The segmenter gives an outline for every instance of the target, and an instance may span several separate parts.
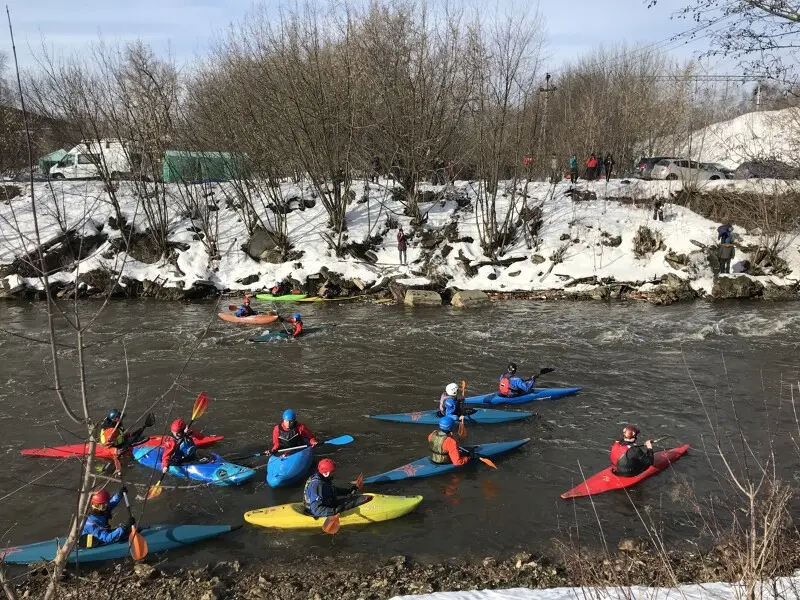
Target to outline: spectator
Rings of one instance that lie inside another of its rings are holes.
[[[653,220],[662,221],[663,223],[664,219],[663,204],[663,200],[659,199],[655,201],[654,205]]]
[[[397,235],[397,245],[399,256],[400,263],[404,265],[407,264],[407,242],[406,235],[403,230],[402,226],[400,226]]]
[[[558,170],[559,169],[558,165],[558,161],[556,155],[552,153],[550,164],[551,171],[551,175],[550,179],[552,184],[556,183],[560,180],[560,176]]]
[[[598,160],[595,154],[593,152],[586,161],[586,179],[589,181],[593,181],[595,178],[597,172]]]
[[[733,233],[733,228],[731,224],[722,224],[718,229],[718,238],[720,242],[719,253],[720,273],[730,273],[730,264],[735,255],[735,251]]]
[[[597,164],[595,168],[595,179],[599,180],[602,176],[603,172],[603,161],[602,156],[603,156],[601,152],[597,152],[595,155],[597,159]]]
[[[370,165],[371,169],[370,178],[370,182],[374,183],[378,183],[378,178],[380,174],[381,168],[381,163],[380,159],[376,154],[371,160]]]
[[[570,156],[569,163],[571,178],[571,182],[575,184],[578,180],[578,162],[577,157],[574,153]]]
[[[610,180],[615,162],[613,157],[611,153],[607,153],[603,161],[603,165],[605,170],[605,177],[607,181]]]

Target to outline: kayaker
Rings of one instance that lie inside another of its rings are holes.
[[[473,459],[473,453],[469,452],[463,455],[460,450],[456,441],[452,436],[452,432],[455,422],[453,418],[446,416],[439,419],[439,429],[432,432],[428,437],[432,454],[431,455],[431,461],[435,464],[453,464],[459,466],[467,464],[472,457]]]
[[[295,410],[287,409],[282,413],[282,421],[273,428],[271,449],[267,451],[267,455],[273,453],[279,450],[306,445],[316,446],[318,442],[315,435],[305,424],[297,422]]]
[[[360,494],[357,486],[353,485],[349,488],[340,488],[333,485],[332,480],[332,475],[336,468],[335,462],[327,457],[318,462],[317,472],[308,479],[305,485],[303,495],[303,504],[307,513],[315,517],[328,517],[356,507],[368,501],[370,497]]]
[[[647,440],[644,445],[644,451],[641,445],[635,444],[640,432],[636,426],[626,425],[623,430],[622,439],[614,442],[610,452],[610,459],[614,469],[614,474],[623,477],[632,477],[638,475],[654,464],[654,455],[651,441]]]
[[[194,432],[188,428],[185,422],[181,419],[176,419],[171,425],[170,429],[171,435],[165,438],[163,443],[162,466],[161,470],[164,474],[168,469],[170,465],[177,465],[194,458],[196,454],[196,447],[193,438]]]
[[[292,330],[289,334],[291,337],[295,338],[301,335],[303,328],[302,318],[300,313],[294,313],[287,321],[294,326]]]
[[[250,304],[250,300],[248,296],[245,296],[242,304],[236,312],[235,315],[237,317],[246,317],[256,315],[256,311],[251,308]]]
[[[500,377],[499,384],[499,395],[505,397],[514,397],[530,393],[534,390],[535,384],[535,377],[525,380],[516,375],[517,367],[513,362],[508,365],[507,371]]]
[[[446,386],[445,391],[440,397],[439,416],[448,416],[457,419],[463,420],[465,415],[475,414],[476,410],[464,407],[463,398],[458,399],[458,385],[455,383],[451,383]]]
[[[133,518],[129,519],[126,525],[111,529],[110,522],[114,508],[118,505],[127,489],[123,486],[112,498],[105,489],[99,489],[94,491],[90,500],[90,508],[88,516],[81,532],[80,545],[84,548],[90,548],[115,543],[126,538],[135,522]]]
[[[145,421],[144,426],[131,432],[127,432],[123,426],[122,421],[122,413],[117,409],[112,409],[108,414],[101,426],[100,437],[100,443],[109,448],[114,448],[117,456],[123,453],[140,440],[145,429],[155,424],[155,416],[151,413],[148,414]]]

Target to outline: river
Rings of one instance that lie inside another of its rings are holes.
[[[405,554],[423,560],[449,558],[456,552],[480,556],[505,553],[518,548],[545,549],[552,539],[578,534],[589,543],[597,543],[599,527],[612,543],[624,535],[644,535],[635,511],[647,506],[669,540],[682,540],[695,535],[674,492],[679,481],[690,482],[700,498],[722,491],[723,484],[709,472],[720,464],[712,452],[708,415],[726,435],[738,432],[737,419],[757,453],[763,449],[767,431],[797,434],[789,391],[800,379],[797,348],[800,317],[795,304],[697,302],[660,308],[644,304],[502,302],[480,311],[423,310],[383,305],[302,305],[305,324],[336,324],[325,332],[290,343],[251,344],[247,340],[255,330],[219,321],[211,303],[185,304],[150,301],[112,302],[95,322],[87,351],[90,402],[96,419],[122,403],[126,389],[125,352],[130,372],[129,414],[139,416],[168,386],[191,356],[180,379],[183,388],[158,404],[156,433],[164,431],[170,418],[189,416],[195,395],[205,389],[213,400],[198,426],[227,437],[215,450],[226,456],[263,450],[284,408],[291,407],[322,438],[351,433],[357,441],[349,446],[317,452],[338,461],[340,482],[387,470],[426,454],[429,427],[378,422],[364,415],[433,408],[446,382],[468,380],[468,394],[492,391],[510,359],[517,362],[522,375],[550,365],[558,370],[540,380],[543,386],[583,386],[579,396],[521,406],[539,416],[517,424],[469,427],[468,443],[533,438],[522,450],[496,460],[497,472],[483,466],[462,474],[380,486],[375,492],[425,495],[420,509],[408,517],[331,537],[319,532],[276,532],[247,525],[225,538],[176,554],[177,562],[204,562],[222,558],[257,559],[273,556],[301,560],[311,551],[326,556],[348,551],[378,557]],[[26,458],[18,453],[23,448],[77,442],[50,386],[49,347],[5,333],[0,336],[0,438],[6,467],[0,474],[0,527],[4,544],[30,543],[65,531],[75,496],[64,488],[73,485],[79,473],[77,462]],[[647,438],[669,434],[695,448],[669,470],[631,490],[597,496],[593,502],[560,500],[559,494],[607,465],[607,450],[625,422],[637,423]],[[241,523],[245,510],[301,499],[301,487],[272,490],[263,482],[263,468],[256,482],[232,489],[204,488],[173,490],[147,503],[142,522]],[[24,336],[42,336],[45,331],[44,304],[0,303],[2,328]],[[781,473],[793,478],[799,470],[795,452],[786,452]],[[130,482],[148,482],[149,472],[131,463],[125,475]],[[75,375],[70,364],[64,374],[69,397],[75,398]],[[75,352],[66,349],[64,359],[74,361]],[[87,316],[100,304],[86,303]],[[70,341],[60,323],[61,341]],[[13,491],[36,478],[35,484]]]

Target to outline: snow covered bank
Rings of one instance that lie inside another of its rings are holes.
[[[283,195],[301,200],[287,217],[288,236],[297,254],[283,264],[256,260],[243,250],[251,235],[232,201],[236,194],[231,183],[212,184],[206,192],[218,255],[210,256],[209,243],[192,217],[181,210],[178,200],[184,189],[170,187],[169,239],[174,248],[170,257],[153,261],[118,250],[122,232],[108,221],[115,213],[100,182],[59,182],[34,184],[43,245],[57,245],[67,238],[80,245],[80,251],[53,259],[51,280],[66,288],[78,282],[85,294],[99,291],[98,274],[123,272],[123,288],[142,283],[185,292],[201,286],[210,291],[260,290],[284,279],[314,294],[319,283],[333,276],[346,281],[359,280],[368,294],[375,287],[384,290],[390,280],[407,287],[422,286],[484,291],[502,294],[553,292],[594,297],[644,297],[667,285],[684,290],[677,296],[714,294],[719,297],[757,296],[775,286],[795,286],[800,272],[800,254],[795,233],[785,236],[779,252],[785,264],[780,277],[762,269],[759,275],[713,276],[717,224],[681,206],[669,204],[669,198],[682,187],[680,182],[627,180],[551,184],[531,183],[528,188],[528,207],[541,207],[540,219],[533,232],[526,233],[523,223],[496,257],[487,256],[481,246],[482,212],[476,208],[475,182],[456,182],[452,187],[428,186],[422,209],[426,222],[414,231],[401,203],[391,197],[391,181],[382,180],[380,185],[354,182],[352,189],[357,200],[349,204],[346,214],[348,242],[368,242],[369,252],[359,258],[337,256],[326,244],[328,217],[320,202],[315,202],[310,189],[290,183],[282,184]],[[21,196],[0,205],[0,280],[6,295],[42,287],[19,258],[35,249],[30,189],[24,188]],[[701,189],[760,193],[790,190],[794,182],[708,181]],[[142,207],[131,185],[123,181],[117,194],[123,215],[138,233],[146,233]],[[746,269],[762,240],[757,233],[736,228],[737,255],[732,264],[734,272]],[[499,221],[511,210],[515,222],[524,203],[520,193],[507,188],[496,200]],[[396,236],[400,224],[409,236],[408,265],[399,264]],[[664,221],[654,221],[652,201],[665,198]],[[651,241],[650,252],[641,248],[642,235]]]

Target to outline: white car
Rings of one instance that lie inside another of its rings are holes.
[[[726,175],[721,171],[695,161],[684,159],[662,159],[652,168],[651,179],[670,180],[715,180],[726,179]]]

